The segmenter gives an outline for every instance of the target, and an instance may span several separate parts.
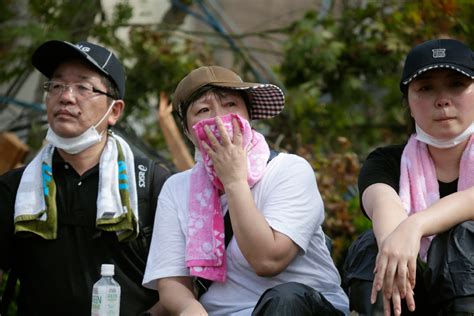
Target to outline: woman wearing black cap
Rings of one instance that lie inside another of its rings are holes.
[[[143,284],[159,291],[160,301],[172,314],[189,315],[344,315],[348,313],[348,300],[340,285],[340,278],[329,253],[321,226],[324,216],[324,207],[318,191],[313,169],[303,158],[282,152],[273,158],[264,136],[251,128],[249,120],[274,117],[284,108],[283,92],[275,85],[243,82],[237,74],[223,67],[210,66],[195,69],[179,83],[173,98],[173,106],[181,118],[186,134],[196,147],[195,166],[170,178],[159,197],[152,243]],[[194,292],[196,283],[207,288],[198,299]],[[193,278],[199,281],[193,284]]]
[[[415,126],[415,131],[405,145],[395,145],[377,149],[368,156],[359,176],[359,186],[362,210],[373,222],[373,231],[363,235],[354,243],[349,252],[345,268],[351,291],[351,307],[361,313],[372,314],[374,310],[367,301],[379,304],[383,301],[385,315],[395,314],[440,315],[474,315],[474,135],[474,55],[471,49],[459,41],[450,39],[439,39],[425,42],[412,49],[406,59],[400,86]]]

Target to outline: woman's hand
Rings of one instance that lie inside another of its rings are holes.
[[[173,110],[172,105],[169,101],[169,99],[167,95],[163,92],[161,92],[160,95],[160,101],[158,109],[158,116],[159,120],[165,119],[171,116],[172,116],[172,112]]]
[[[394,285],[392,294],[390,299],[383,295],[381,296],[383,300],[384,312],[384,316],[391,316],[391,308],[393,305],[394,315],[401,315],[402,306],[401,304],[402,300],[399,289],[397,285]],[[408,281],[407,285],[405,298],[407,306],[409,306],[410,311],[415,311],[414,293],[410,283]],[[383,290],[385,293],[384,289]]]
[[[180,171],[186,170],[193,167],[194,161],[184,140],[181,133],[178,128],[172,114],[172,106],[168,99],[167,95],[162,91],[160,94],[160,103],[156,114],[158,123],[160,126],[168,148],[171,154],[172,161]]]
[[[416,280],[416,263],[420,247],[420,242],[422,235],[415,222],[407,218],[384,240],[379,250],[376,261],[375,274],[373,286],[371,294],[371,302],[375,303],[377,292],[383,290],[384,297],[385,315],[390,315],[390,300],[392,301],[395,313],[398,316],[401,312],[401,299],[405,299],[410,310],[415,310],[415,304],[412,291],[415,286]]]
[[[236,119],[232,119],[233,131],[233,139],[231,140],[220,118],[216,117],[215,119],[217,127],[221,136],[221,142],[217,139],[208,126],[203,127],[206,133],[210,142],[211,146],[208,146],[204,141],[202,144],[212,161],[216,172],[220,180],[225,187],[234,183],[247,183],[247,155],[246,151],[242,146],[243,139],[241,130]]]

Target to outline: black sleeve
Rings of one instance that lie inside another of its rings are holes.
[[[404,145],[393,145],[385,147],[378,148],[369,154],[361,169],[358,179],[358,184],[361,210],[366,214],[362,201],[362,195],[365,189],[371,185],[377,183],[383,183],[389,185],[397,192],[399,191],[400,165],[401,156],[403,151]]]
[[[17,189],[24,169],[18,169],[8,172],[0,177],[0,269],[7,271],[12,266],[14,245],[14,207]]]

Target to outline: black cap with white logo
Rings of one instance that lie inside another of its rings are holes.
[[[89,63],[101,73],[108,77],[116,86],[119,92],[119,99],[123,99],[125,91],[125,77],[123,67],[114,54],[104,47],[86,41],[82,41],[74,44],[64,41],[52,40],[44,43],[36,49],[32,56],[32,64],[44,75],[48,78],[51,78],[56,68],[64,61],[71,58],[79,58]]]
[[[402,92],[406,91],[408,84],[420,74],[429,70],[437,68],[445,68],[454,70],[474,79],[474,53],[468,46],[461,42],[453,39],[435,39],[420,44],[413,48],[408,54],[406,58],[402,76],[400,83],[400,89]]]

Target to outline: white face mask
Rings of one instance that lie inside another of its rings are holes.
[[[56,147],[61,149],[70,154],[75,154],[79,153],[92,146],[100,142],[102,138],[102,132],[100,135],[96,129],[102,122],[110,112],[115,103],[115,99],[109,107],[107,111],[97,124],[93,125],[85,131],[80,135],[75,137],[67,138],[62,137],[58,135],[49,127],[47,132],[46,139],[47,141]]]
[[[474,132],[474,122],[469,127],[460,134],[450,139],[438,139],[433,137],[425,132],[416,124],[415,129],[416,127],[416,139],[428,145],[438,148],[451,148],[461,143],[470,137]]]

